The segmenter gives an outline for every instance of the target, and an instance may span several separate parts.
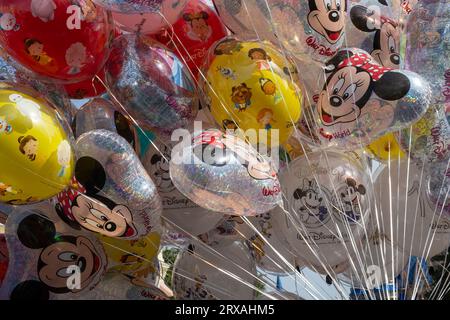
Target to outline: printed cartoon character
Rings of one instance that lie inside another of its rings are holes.
[[[236,78],[235,72],[232,69],[223,67],[218,67],[217,70],[218,71],[222,74],[221,75],[227,79],[231,79],[235,80]]]
[[[251,253],[253,257],[257,262],[261,262],[262,258],[265,256],[265,252],[264,248],[265,244],[264,240],[258,235],[253,235],[249,240],[250,245]]]
[[[216,229],[220,235],[234,235],[238,233],[237,229],[236,229],[238,225],[242,225],[244,222],[240,216],[230,216],[221,222],[216,228]]]
[[[80,6],[83,15],[83,19],[88,22],[92,22],[96,20],[97,14],[97,10],[93,1],[91,0],[78,0],[76,4]]]
[[[248,54],[249,58],[256,62],[257,65],[259,70],[270,70],[270,65],[271,57],[267,54],[265,50],[261,48],[253,48],[249,50]]]
[[[232,38],[228,38],[222,41],[215,47],[214,52],[215,55],[232,55],[234,51],[235,52],[239,52],[242,48],[242,46],[238,40]]]
[[[349,123],[354,122],[360,117],[362,113],[370,113],[370,109],[364,110],[373,92],[382,100],[393,101],[400,99],[406,95],[410,88],[410,80],[404,75],[397,72],[391,72],[392,69],[381,66],[375,63],[369,55],[359,50],[340,50],[337,55],[327,62],[328,73],[331,73],[328,77],[325,85],[318,98],[317,105],[317,111],[324,126],[332,126],[338,123]],[[398,120],[402,120],[401,116]]]
[[[213,300],[214,298],[208,291],[208,290],[203,287],[204,282],[208,281],[206,275],[199,275],[194,277],[195,285],[196,286],[187,288],[187,290],[185,294],[185,298],[187,298],[195,300]]]
[[[150,162],[152,166],[152,176],[154,177],[154,181],[157,187],[159,192],[164,193],[172,192],[175,188],[170,177],[169,169],[170,151],[167,146],[164,146],[162,150],[161,150],[163,155],[159,154],[154,154],[152,157]]]
[[[7,196],[5,195],[10,194],[14,195],[17,194],[22,193],[22,191],[20,190],[15,190],[9,185],[2,182],[0,182],[0,196]]]
[[[188,22],[190,27],[187,35],[190,39],[194,40],[207,41],[210,37],[212,33],[212,28],[208,25],[207,20],[209,17],[208,13],[204,11],[196,13],[185,13],[182,18],[187,22]]]
[[[106,173],[102,165],[96,160],[90,157],[83,157],[77,160],[75,167],[75,177],[73,181],[73,185],[77,186],[77,190],[71,189],[64,191],[57,195],[58,202],[55,206],[55,211],[62,220],[73,228],[80,230],[81,228],[111,237],[120,238],[129,238],[135,236],[137,232],[133,222],[132,214],[127,206],[121,204],[117,204],[111,200],[98,194],[104,187],[106,180]]]
[[[20,29],[20,25],[16,23],[16,19],[15,16],[10,13],[0,13],[0,30],[5,31],[12,31],[10,30],[16,31]]]
[[[258,123],[262,126],[267,130],[271,130],[272,128],[272,123],[275,122],[276,122],[273,118],[274,114],[272,110],[268,108],[262,108],[257,115],[257,119]]]
[[[2,117],[0,117],[0,134],[10,134],[12,131],[13,130],[11,125],[9,125],[7,121]]]
[[[234,104],[236,109],[240,111],[244,111],[249,107],[251,103],[251,99],[252,95],[251,88],[247,87],[246,83],[241,83],[241,84],[237,86],[233,86],[232,89],[231,99]]]
[[[320,189],[315,180],[304,179],[302,188],[298,188],[294,191],[293,196],[295,200],[293,206],[294,210],[299,214],[301,221],[307,224],[322,222],[328,217],[328,210],[324,203],[324,196]]]
[[[67,64],[70,68],[68,72],[68,74],[72,74],[71,75],[80,73],[82,69],[87,61],[87,55],[86,48],[82,43],[78,42],[72,44],[71,45],[67,50],[65,55],[65,59]]]
[[[22,136],[18,138],[19,148],[19,150],[23,155],[27,156],[30,161],[35,161],[38,152],[39,144],[38,140],[34,137],[30,135],[26,135],[28,136]]]
[[[309,7],[309,11],[307,18],[308,23],[311,28],[322,36],[331,44],[337,43],[343,36],[344,32],[346,5],[346,0],[308,0]]]
[[[59,145],[57,149],[57,160],[61,168],[58,174],[58,177],[63,177],[65,174],[65,170],[70,166],[71,156],[71,147],[67,140],[63,140]]]
[[[346,178],[346,185],[341,188],[337,192],[342,202],[337,205],[338,209],[343,206],[346,220],[350,222],[355,222],[360,220],[361,214],[360,205],[361,196],[365,195],[366,191],[365,187],[361,184],[358,185],[356,181],[351,178]]]
[[[263,156],[259,154],[250,146],[242,140],[231,135],[225,134],[217,130],[209,130],[202,133],[194,138],[194,154],[199,156],[202,161],[210,165],[219,167],[229,164],[230,160],[232,156],[240,160],[241,164],[246,168],[250,177],[257,180],[276,179],[276,173],[271,164]]]
[[[25,50],[28,55],[41,65],[45,66],[50,64],[53,60],[44,50],[44,45],[38,40],[29,38],[25,40]]]
[[[237,130],[238,128],[237,124],[232,120],[228,119],[224,119],[222,122],[222,126],[224,130]]]
[[[374,12],[364,6],[358,5],[354,5],[350,11],[350,15],[353,25],[358,29],[364,32],[375,32],[373,43],[373,50],[371,53],[372,56],[380,65],[394,69],[398,69],[400,62],[400,30],[397,23],[383,16],[375,16]]]
[[[273,81],[267,78],[260,78],[259,81],[261,88],[262,91],[267,95],[275,95],[276,91],[276,86]]]
[[[37,17],[43,21],[43,22],[47,22],[53,20],[54,18],[54,12],[57,7],[54,1],[52,0],[32,0],[31,3],[31,10],[33,17]]]
[[[40,250],[39,258],[36,266],[39,280],[27,280],[19,283],[13,290],[10,296],[11,300],[22,299],[29,299],[48,300],[50,292],[55,294],[72,293],[78,292],[88,287],[105,267],[98,249],[91,240],[83,236],[78,236],[63,234],[57,234],[55,226],[52,221],[43,216],[32,214],[23,219],[19,224],[17,231],[17,238],[25,247],[35,250]],[[75,265],[79,267],[81,280],[79,288],[69,289],[67,285],[67,278],[73,274],[69,269]]]

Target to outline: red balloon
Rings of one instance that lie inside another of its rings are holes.
[[[110,13],[95,4],[90,0],[0,0],[0,43],[7,52],[17,61],[27,68],[42,76],[66,83],[80,82],[92,78],[102,67],[108,56],[110,44],[114,34],[112,19]]]
[[[96,97],[105,93],[106,89],[103,83],[105,83],[105,71],[103,68],[94,78],[86,80],[81,82],[70,84],[63,85],[70,99],[84,99],[89,98]],[[100,80],[97,78],[99,76]]]
[[[199,68],[201,68],[209,49],[213,43],[227,35],[226,27],[222,23],[216,12],[203,1],[199,0],[191,0],[186,6],[179,20],[173,24],[173,28],[162,31],[160,33],[153,35],[155,39],[169,47],[182,61],[186,63],[194,76],[198,78]]]
[[[8,267],[9,260],[9,256],[6,241],[4,234],[0,234],[0,284],[1,284],[6,274]]]

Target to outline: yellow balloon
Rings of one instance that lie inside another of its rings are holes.
[[[293,125],[300,119],[302,95],[298,85],[298,72],[290,60],[285,58],[273,45],[265,41],[252,41],[242,42],[233,38],[225,38],[215,45],[211,50],[208,60],[206,74],[206,80],[203,84],[206,102],[216,122],[225,129],[235,129],[239,128],[243,130],[256,129],[258,142],[270,144],[276,146],[285,142],[293,131]],[[265,138],[267,135],[267,143],[259,133],[260,131]],[[275,138],[275,130],[278,131],[279,138]]]
[[[40,201],[50,198],[60,192],[69,185],[73,171],[73,154],[71,144],[63,125],[63,121],[55,109],[44,99],[38,98],[39,94],[32,90],[15,84],[5,83],[0,83],[0,198],[0,202],[12,204],[26,204]]]
[[[397,159],[402,158],[406,155],[402,150],[393,133],[388,134],[383,136],[373,142],[365,147],[365,151],[369,153],[372,157],[378,160],[383,162],[385,161],[389,161],[389,159]]]
[[[140,279],[144,279],[151,273],[155,272],[154,259],[157,255],[160,244],[160,236],[157,232],[153,232],[148,235],[137,240],[125,240],[103,236],[100,236],[101,241],[103,242],[105,251],[108,257],[111,266],[110,270],[114,270],[128,275],[133,278]]]

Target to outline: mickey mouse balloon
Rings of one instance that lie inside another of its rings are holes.
[[[60,218],[66,223],[76,229],[82,229],[111,237],[123,239],[137,239],[159,229],[160,225],[161,201],[155,186],[127,141],[116,133],[104,130],[94,130],[80,136],[77,140],[76,145],[77,159],[75,167],[75,175],[74,188],[60,193],[54,201],[54,208]]]
[[[29,88],[10,83],[0,83],[0,168],[0,202],[11,204],[23,204],[41,201],[52,197],[69,185],[73,170],[73,155],[70,138],[67,132],[68,126],[55,109],[55,107],[33,90]]]
[[[276,172],[270,163],[252,147],[244,141],[232,135],[224,134],[215,128],[194,135],[192,141],[183,141],[174,147],[170,164],[170,176],[176,188],[198,205],[213,211],[234,215],[257,215],[268,211],[281,202],[281,191]]]
[[[363,147],[383,134],[404,128],[418,120],[424,115],[430,103],[431,91],[427,82],[416,73],[404,70],[395,70],[379,65],[367,52],[354,48],[341,50],[331,59],[326,64],[325,71],[327,78],[322,90],[318,95],[315,116],[317,134],[323,145],[337,147],[341,149],[353,150]]]
[[[25,209],[27,210],[19,210],[9,217],[6,226],[6,237],[8,245],[10,262],[6,276],[0,290],[0,299],[23,300],[34,300],[65,299],[79,295],[92,289],[100,280],[106,270],[107,262],[103,247],[95,236],[73,229],[66,225],[58,224],[54,216],[41,210]],[[79,281],[75,280],[76,273],[80,276]]]
[[[0,10],[2,14],[0,18],[0,43],[3,47],[12,57],[30,70],[41,76],[66,83],[77,82],[93,78],[100,69],[108,56],[110,43],[113,33],[111,16],[108,12],[97,6],[90,0],[1,0],[0,5]]]

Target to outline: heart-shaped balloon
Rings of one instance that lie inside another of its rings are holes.
[[[234,215],[256,215],[269,211],[281,202],[281,191],[276,172],[271,164],[251,146],[236,136],[225,134],[215,128],[194,134],[192,139],[187,138],[174,147],[170,164],[170,174],[172,181],[179,191],[198,205],[213,211]]]
[[[127,111],[126,115],[139,125],[145,128],[154,128],[160,132],[169,134],[177,128],[185,127],[195,119],[198,105],[195,86],[187,68],[176,55],[160,44],[148,37],[128,34],[119,37],[114,40],[110,58],[106,65],[106,80],[111,92]]]
[[[161,201],[153,182],[148,175],[128,142],[116,133],[105,130],[93,130],[82,135],[77,139],[76,146],[77,159],[75,167],[75,178],[74,185],[79,184],[75,189],[70,189],[58,195],[54,201],[55,209],[62,220],[75,228],[84,229],[111,237],[126,239],[137,239],[159,229],[160,225]]]
[[[34,300],[65,299],[77,296],[92,289],[100,280],[107,268],[107,260],[101,244],[94,235],[76,230],[65,224],[59,223],[58,217],[47,210],[24,208],[9,216],[6,226],[6,237],[10,254],[10,261],[7,273],[0,291],[0,298],[15,300]]]
[[[381,135],[407,127],[422,117],[425,113],[431,100],[431,91],[427,82],[416,73],[404,70],[396,70],[380,65],[365,51],[354,48],[340,50],[331,60],[326,63],[325,71],[327,78],[322,90],[318,95],[314,120],[317,121],[317,134],[324,145],[337,147],[341,149],[353,150],[363,147]]]

